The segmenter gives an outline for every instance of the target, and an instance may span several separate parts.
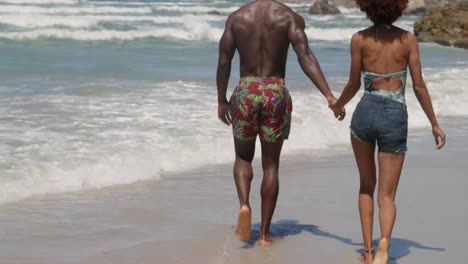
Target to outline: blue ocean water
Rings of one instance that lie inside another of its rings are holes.
[[[226,16],[247,1],[221,0],[109,1],[49,0],[0,0],[0,151],[0,203],[16,200],[39,194],[63,192],[121,184],[150,179],[158,179],[167,172],[185,170],[200,166],[232,161],[232,146],[230,129],[217,122],[215,75],[218,52],[218,41],[222,33]],[[338,123],[334,120],[323,99],[303,73],[291,52],[287,70],[287,83],[293,97],[295,110],[291,138],[286,144],[284,152],[289,155],[300,151],[335,148],[348,143],[347,122]],[[310,45],[318,58],[333,90],[338,94],[346,82],[349,69],[348,43],[353,33],[370,25],[363,14],[354,9],[341,8],[343,14],[335,16],[309,16],[303,4],[288,4],[305,17]],[[425,77],[432,94],[436,112],[441,118],[467,116],[468,51],[431,44],[421,44],[421,51]],[[429,126],[413,95],[409,92],[410,126],[413,130]],[[239,72],[237,56],[234,60],[229,93],[236,84]],[[397,25],[411,31],[416,16],[401,18]],[[356,98],[350,105],[351,111],[356,103]],[[221,14],[209,14],[215,10]]]

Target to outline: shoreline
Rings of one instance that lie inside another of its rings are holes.
[[[18,204],[30,200],[40,200],[69,195],[85,193],[94,193],[109,189],[109,190],[130,187],[134,185],[157,183],[164,180],[173,179],[180,179],[194,177],[198,177],[206,173],[211,174],[226,170],[230,172],[235,161],[234,150],[232,145],[232,161],[207,164],[176,171],[160,171],[158,179],[153,179],[141,180],[129,183],[111,185],[98,188],[88,188],[75,191],[62,192],[33,195],[19,200],[15,200],[0,204],[0,209],[4,206]],[[347,144],[340,143],[332,145],[322,149],[304,149],[285,152],[288,147],[288,140],[286,140],[283,147],[283,154],[281,154],[281,163],[286,163],[300,166],[309,162],[325,162],[331,158],[336,158],[341,159],[350,157],[354,158],[350,142]],[[410,156],[413,150],[411,144],[418,143],[417,148],[427,148],[432,142],[430,127],[417,127],[410,129],[408,137],[408,153]],[[439,119],[442,128],[447,127],[459,136],[465,136],[461,133],[468,128],[468,117],[444,117]],[[253,161],[254,171],[258,175],[261,171],[261,158],[260,143],[257,137],[255,157]],[[353,113],[348,113],[348,117],[343,122],[349,122]],[[448,127],[453,126],[458,122],[458,127]],[[232,134],[229,134],[231,140]],[[462,121],[456,121],[461,119]]]
[[[325,263],[353,263],[362,248],[356,199],[358,187],[357,172],[351,151],[333,156],[313,156],[302,155],[284,157],[280,170],[280,194],[276,211],[273,219],[272,232],[275,243],[271,249],[258,248],[254,243],[260,220],[260,165],[257,159],[254,163],[254,180],[252,186],[251,200],[253,212],[253,236],[249,244],[240,243],[233,234],[233,226],[237,217],[237,199],[231,173],[231,164],[210,167],[152,181],[88,191],[38,197],[0,206],[0,263],[10,264],[73,263],[156,263],[243,263],[309,263],[312,259]],[[464,238],[453,235],[468,221],[468,213],[447,204],[468,199],[468,195],[464,189],[468,181],[464,173],[466,169],[464,158],[468,153],[462,146],[468,139],[460,126],[465,127],[467,122],[459,124],[450,121],[452,127],[446,127],[449,140],[444,151],[435,151],[428,131],[410,137],[408,154],[397,196],[399,213],[390,251],[393,263],[401,264],[453,262],[462,259]],[[376,224],[374,238],[380,234]]]

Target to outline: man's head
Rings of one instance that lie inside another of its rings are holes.
[[[396,21],[400,17],[402,16],[403,12],[406,8],[408,4],[408,0],[356,0],[357,5],[359,6],[360,10],[366,13],[368,18],[376,25],[389,25]]]

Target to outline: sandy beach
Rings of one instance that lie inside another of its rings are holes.
[[[341,155],[331,155],[327,151],[284,157],[282,161],[280,195],[272,226],[275,243],[271,248],[261,248],[254,244],[259,227],[259,186],[261,181],[258,159],[254,163],[256,170],[251,195],[253,211],[253,234],[250,243],[239,242],[233,234],[238,205],[231,173],[231,164],[207,167],[175,175],[162,175],[161,181],[150,181],[96,190],[38,197],[0,206],[0,263],[10,264],[69,263],[234,263],[355,263],[362,246],[357,207],[358,179],[351,150],[346,147]],[[390,252],[391,263],[456,263],[467,256],[466,247],[465,225],[468,221],[468,212],[462,203],[468,199],[466,169],[467,135],[461,132],[468,126],[468,122],[458,122],[457,128],[445,127],[450,138],[444,151],[434,151],[428,129],[410,134],[408,154],[397,197],[398,215]],[[378,239],[379,233],[376,224],[374,237]]]
[[[347,106],[349,115],[343,123],[335,121],[324,98],[304,74],[291,48],[288,55],[286,82],[294,104],[290,139],[285,143],[280,171],[280,194],[272,226],[274,245],[268,250],[255,245],[260,219],[260,193],[261,171],[258,151],[254,163],[255,173],[251,197],[253,212],[253,235],[248,244],[239,242],[234,235],[238,206],[232,171],[234,155],[231,130],[219,122],[216,115],[217,101],[216,72],[219,42],[226,24],[227,16],[249,0],[121,0],[117,1],[77,0],[2,0],[0,4],[0,202],[0,264],[214,264],[355,263],[363,247],[357,206],[358,174],[349,143],[348,126],[359,95]],[[409,150],[397,197],[399,209],[390,253],[392,264],[459,263],[468,258],[465,225],[468,221],[467,201],[468,109],[468,54],[467,50],[421,42],[420,47],[424,77],[430,91],[435,112],[448,136],[448,145],[441,151],[435,150],[428,122],[411,88],[412,84],[409,77],[406,92],[410,131]],[[372,25],[359,9],[340,7],[340,15],[310,15],[303,4],[287,4],[304,18],[308,40],[334,94],[339,95],[348,80],[350,63],[349,44],[353,34]],[[411,32],[420,17],[406,14],[394,25]],[[239,58],[235,55],[227,95],[232,94],[239,77]],[[374,239],[380,238],[376,222]]]

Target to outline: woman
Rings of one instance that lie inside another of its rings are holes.
[[[351,124],[351,140],[360,176],[359,207],[360,217],[364,243],[364,254],[362,258],[363,263],[387,263],[390,239],[396,215],[395,196],[405,156],[407,136],[407,113],[404,96],[406,83],[407,67],[409,67],[413,84],[413,89],[420,104],[432,126],[432,130],[438,150],[445,145],[445,134],[439,126],[434,113],[430,97],[422,76],[418,47],[418,43],[414,35],[393,25],[407,6],[408,0],[355,0],[359,7],[374,24],[370,27],[354,34],[351,41],[351,68],[349,81],[338,101],[330,106],[336,115],[343,113],[344,107],[355,95],[359,89],[361,82],[361,70],[363,75],[365,90],[364,95],[354,112]],[[378,250],[375,256],[372,243],[374,204],[373,196],[376,183],[376,165],[374,159],[376,144],[378,148],[379,183],[378,190],[379,219],[381,235]]]

